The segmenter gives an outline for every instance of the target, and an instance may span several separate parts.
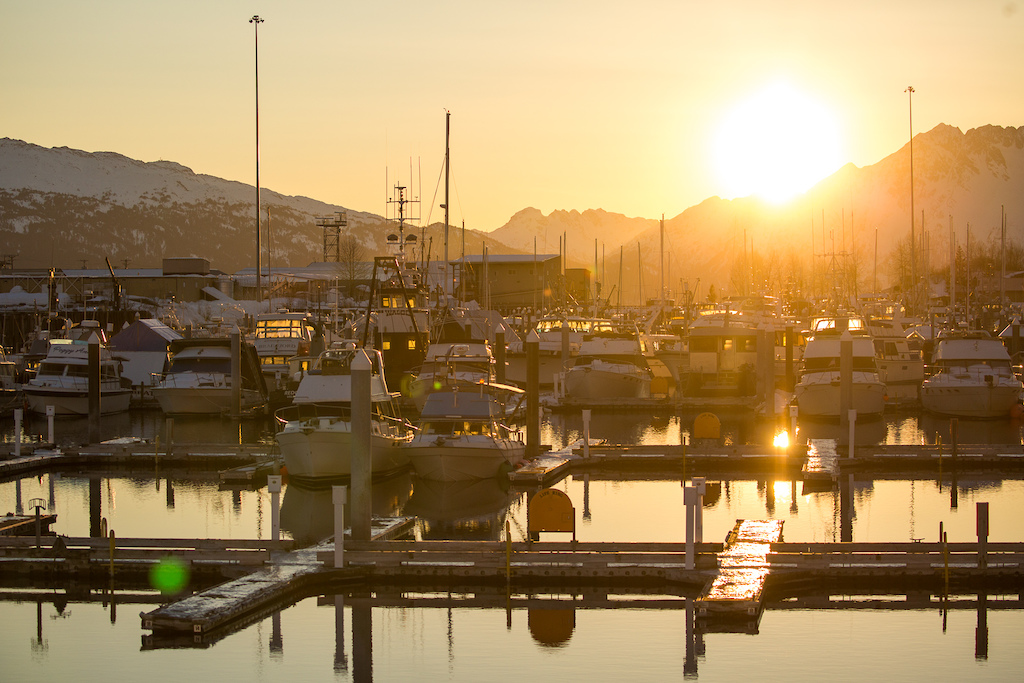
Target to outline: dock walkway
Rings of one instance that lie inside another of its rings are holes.
[[[697,601],[697,614],[702,617],[758,617],[761,611],[764,586],[771,567],[767,559],[772,544],[781,540],[783,522],[779,520],[738,520],[727,538],[724,551],[719,555],[719,574],[707,585]]]

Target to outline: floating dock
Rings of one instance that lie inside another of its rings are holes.
[[[725,548],[719,556],[719,571],[717,576],[708,583],[697,602],[697,613],[699,617],[716,618],[746,618],[756,624],[762,609],[763,589],[771,567],[767,559],[772,545],[781,539],[783,522],[779,520],[739,520],[727,537]]]

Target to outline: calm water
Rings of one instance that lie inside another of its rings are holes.
[[[383,592],[375,596],[322,596],[305,599],[204,649],[143,649],[138,613],[152,609],[159,597],[134,591],[116,606],[70,600],[51,591],[0,590],[0,658],[3,680],[185,680],[196,677],[259,680],[403,680],[518,681],[524,678],[662,681],[682,677],[713,681],[752,680],[808,681],[865,679],[1018,680],[1024,665],[1024,610],[1007,609],[1019,596],[988,596],[984,612],[972,605],[943,614],[933,605],[902,609],[919,596],[893,596],[892,609],[805,609],[768,606],[756,634],[716,633],[688,637],[684,596],[612,595],[624,607],[593,609],[582,595],[513,595],[507,612],[503,595]],[[1020,541],[1024,480],[961,476],[954,484],[948,474],[942,479],[859,478],[843,491],[805,492],[799,482],[742,477],[711,482],[705,504],[705,539],[719,541],[740,517],[785,519],[784,538],[790,541],[834,541],[847,532],[855,541],[935,540],[942,521],[952,541],[974,539],[976,502],[990,502],[992,541]],[[0,511],[5,512],[36,497],[53,502],[57,533],[88,536],[94,515],[101,515],[118,536],[267,538],[270,534],[271,498],[266,490],[221,491],[217,479],[154,471],[94,478],[72,473],[34,476],[0,483]],[[419,537],[502,539],[507,518],[515,541],[523,539],[526,526],[526,495],[489,481],[457,486],[426,485],[407,474],[374,484],[374,508],[379,514],[417,514]],[[679,480],[611,480],[579,475],[555,483],[575,503],[579,540],[683,541],[684,510]],[[330,492],[285,486],[280,519],[284,535],[308,541],[330,534]],[[693,418],[647,419],[631,415],[595,419],[593,438],[675,444]],[[928,442],[949,423],[895,417],[857,428],[879,430],[879,441]],[[160,413],[148,418],[132,414],[108,436],[156,437],[165,426]],[[543,430],[555,448],[578,437],[579,419],[548,416]],[[773,425],[723,419],[723,430],[736,442],[752,442],[759,433],[774,434]],[[267,431],[252,424],[219,428],[223,442],[266,440]],[[175,442],[212,440],[213,424],[176,422]],[[976,428],[985,435],[1019,435],[1019,425],[982,423]],[[58,421],[58,428],[74,439],[73,423]],[[803,432],[830,426],[800,425]]]

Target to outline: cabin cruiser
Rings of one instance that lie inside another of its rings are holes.
[[[940,336],[935,347],[931,363],[932,374],[921,383],[921,404],[926,410],[943,415],[971,418],[999,418],[1009,416],[1011,411],[1021,400],[1022,383],[1013,373],[1010,356],[1001,341],[981,331],[949,336]]]
[[[849,408],[857,410],[857,417],[882,415],[886,398],[886,387],[879,377],[875,360],[874,346],[862,319],[834,317],[817,319],[803,352],[803,372],[795,388],[795,398],[801,417],[839,418],[841,407],[841,346],[847,333],[852,344],[852,403]]]
[[[519,432],[512,430],[501,422],[505,412],[501,402],[481,385],[479,390],[461,391],[456,387],[449,391],[431,393],[427,398],[420,416],[419,431],[405,449],[416,474],[423,479],[446,482],[490,478],[512,467],[525,456],[525,445]]]
[[[53,406],[56,415],[89,415],[89,342],[50,339],[47,355],[40,363],[34,377],[22,387],[29,411],[45,415],[47,406]],[[121,365],[108,349],[100,345],[100,411],[103,415],[123,412],[128,409],[131,397],[131,382],[121,376]]]
[[[538,337],[539,382],[542,386],[554,384],[556,377],[562,372],[568,371],[579,352],[585,336],[614,331],[614,323],[609,319],[574,316],[562,317],[552,316],[542,318],[536,323],[534,330]],[[516,339],[508,343],[506,380],[520,385],[526,385],[527,377],[525,341]]]
[[[409,391],[417,409],[421,411],[429,394],[439,391],[448,391],[457,386],[463,391],[469,390],[481,383],[492,385],[495,381],[495,361],[489,344],[484,341],[432,343],[428,348],[425,362],[416,376],[409,384]]]
[[[280,312],[271,314],[261,314],[257,316],[255,330],[252,343],[260,362],[265,382],[272,391],[281,391],[294,390],[293,386],[289,386],[289,359],[310,354],[314,334],[319,327],[307,313]],[[321,343],[320,351],[324,350]]]
[[[867,318],[867,325],[873,341],[879,377],[886,385],[887,395],[890,400],[901,400],[918,401],[921,384],[924,378],[924,362],[920,350],[911,349],[906,330],[898,320],[885,318]]]
[[[352,386],[351,365],[357,354],[365,352],[370,362],[371,440],[371,471],[376,474],[396,471],[408,465],[408,457],[404,447],[413,437],[413,427],[400,417],[395,401],[398,394],[389,392],[386,383],[381,352],[373,349],[359,349],[354,342],[344,342],[339,347],[326,350],[303,377],[296,391],[293,405],[277,411],[277,419],[284,425],[276,436],[289,476],[305,481],[328,480],[351,476],[351,412]]]
[[[637,334],[623,332],[615,333],[608,332],[585,337],[574,365],[565,375],[565,386],[567,395],[578,400],[629,398],[649,398],[651,394],[652,371],[645,357]]]
[[[159,376],[151,391],[164,413],[172,415],[218,415],[233,412],[231,338],[174,339],[169,345],[170,359],[167,372]],[[243,341],[240,345],[240,408],[243,413],[263,409],[267,404],[268,392],[254,347]]]

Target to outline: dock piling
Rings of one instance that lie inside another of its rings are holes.
[[[691,486],[696,490],[694,533],[695,543],[703,543],[703,499],[706,492],[706,479],[703,477],[694,477],[691,481]]]
[[[334,507],[334,568],[339,569],[344,567],[344,543],[345,521],[345,507],[347,500],[347,486],[332,486],[332,500]]]
[[[589,459],[590,455],[590,435],[591,409],[582,409],[583,431],[583,457]]]
[[[498,330],[495,334],[495,340],[494,353],[496,369],[496,380],[498,384],[506,384],[506,348],[505,334],[503,330]]]
[[[94,331],[89,339],[87,344],[88,364],[87,372],[88,376],[88,410],[89,424],[88,433],[89,443],[97,443],[101,440],[100,433],[101,398],[100,385],[101,380],[100,361],[100,340]]]
[[[241,333],[236,325],[230,333],[231,361],[231,411],[233,417],[241,417]]]
[[[527,369],[527,383],[526,406],[527,411],[526,426],[527,433],[526,454],[527,459],[536,458],[540,452],[540,417],[539,394],[539,336],[534,329],[530,331],[525,342]]]
[[[56,444],[55,437],[55,406],[51,405],[47,405],[45,409],[47,420],[47,443],[54,445]]]
[[[685,486],[683,493],[684,503],[686,511],[685,532],[685,567],[688,571],[694,569],[695,563],[694,541],[695,539],[695,511],[697,500],[697,488],[690,486]]]
[[[372,447],[371,434],[372,427],[371,416],[371,363],[365,351],[359,349],[351,363],[351,475],[352,497],[351,520],[352,540],[369,541],[371,537],[372,498],[371,500]]]
[[[987,569],[987,547],[989,532],[989,502],[976,502],[978,549],[978,568],[982,570]]]
[[[282,485],[282,475],[267,475],[268,490],[271,496],[271,539],[275,542],[280,541],[280,496]]]
[[[17,407],[14,411],[15,428],[14,433],[15,440],[14,443],[14,457],[18,459],[21,455],[21,449],[22,439],[21,435],[22,431],[23,409]]]

